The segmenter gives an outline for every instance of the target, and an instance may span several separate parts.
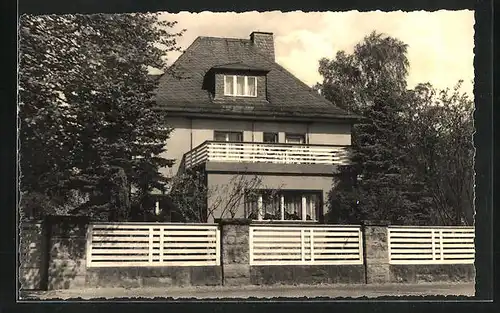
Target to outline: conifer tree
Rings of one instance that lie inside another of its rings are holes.
[[[67,197],[75,192],[86,195],[85,199],[73,208],[72,213],[87,214],[99,219],[140,219],[149,193],[155,188],[160,189],[167,181],[158,169],[168,165],[170,161],[162,157],[167,139],[171,130],[165,118],[156,112],[154,94],[158,81],[158,75],[151,75],[152,70],[165,70],[165,57],[170,51],[177,50],[176,39],[183,32],[171,32],[175,22],[160,21],[157,14],[97,14],[93,15],[76,15],[22,16],[20,20],[20,71],[19,75],[21,190],[24,195],[38,194],[50,200],[67,201]]]

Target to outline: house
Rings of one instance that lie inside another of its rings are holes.
[[[327,209],[325,204],[339,165],[349,162],[348,149],[351,143],[351,127],[357,118],[344,111],[325,99],[276,62],[273,34],[266,32],[251,32],[249,39],[198,37],[161,78],[157,94],[158,109],[165,111],[168,125],[174,128],[167,143],[167,151],[165,157],[176,160],[174,167],[164,174],[173,175],[189,170],[203,170],[208,188],[234,184],[234,177],[259,177],[260,184],[244,194],[235,207],[232,216],[238,218],[252,218],[257,220],[322,222]],[[208,218],[209,223],[215,218],[228,217],[220,205]],[[207,200],[208,207],[212,207],[215,195],[210,195]]]

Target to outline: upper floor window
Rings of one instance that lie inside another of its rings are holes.
[[[251,76],[228,75],[224,75],[224,95],[229,96],[242,96],[257,97],[257,77]]]
[[[217,141],[224,141],[235,142],[239,142],[243,141],[243,133],[241,132],[234,132],[218,131],[214,131],[214,140]]]
[[[306,140],[305,139],[305,135],[303,134],[286,134],[285,137],[285,141],[286,143],[297,144],[305,144]]]
[[[278,133],[274,133],[264,132],[263,135],[263,142],[268,143],[278,143]]]

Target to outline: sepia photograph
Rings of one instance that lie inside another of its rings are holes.
[[[474,10],[438,11],[256,12],[211,12],[20,15],[18,26],[19,213],[18,301],[136,298],[268,300],[274,298],[364,298],[450,295],[470,297],[475,296],[475,250],[474,43]]]

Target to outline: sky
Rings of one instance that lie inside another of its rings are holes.
[[[378,11],[368,12],[349,11],[345,12],[315,12],[305,13],[300,11],[283,13],[279,11],[266,12],[224,13],[203,12],[199,13],[182,12],[174,14],[162,13],[162,19],[178,22],[174,30],[186,29],[185,34],[177,40],[180,47],[185,50],[198,36],[206,36],[240,38],[249,38],[251,31],[262,31],[274,33],[276,61],[300,79],[310,86],[322,80],[318,72],[318,61],[322,58],[334,58],[337,51],[343,50],[349,53],[353,51],[355,45],[371,32],[376,31],[399,39],[408,45],[408,57],[410,64],[408,83],[410,89],[419,83],[429,82],[439,89],[452,88],[460,79],[464,80],[463,91],[472,95],[474,74],[473,62],[474,32],[474,12],[470,10],[454,11],[441,10],[434,12],[417,11],[413,12],[396,11],[387,13]],[[170,53],[168,63],[172,63],[181,53]]]

